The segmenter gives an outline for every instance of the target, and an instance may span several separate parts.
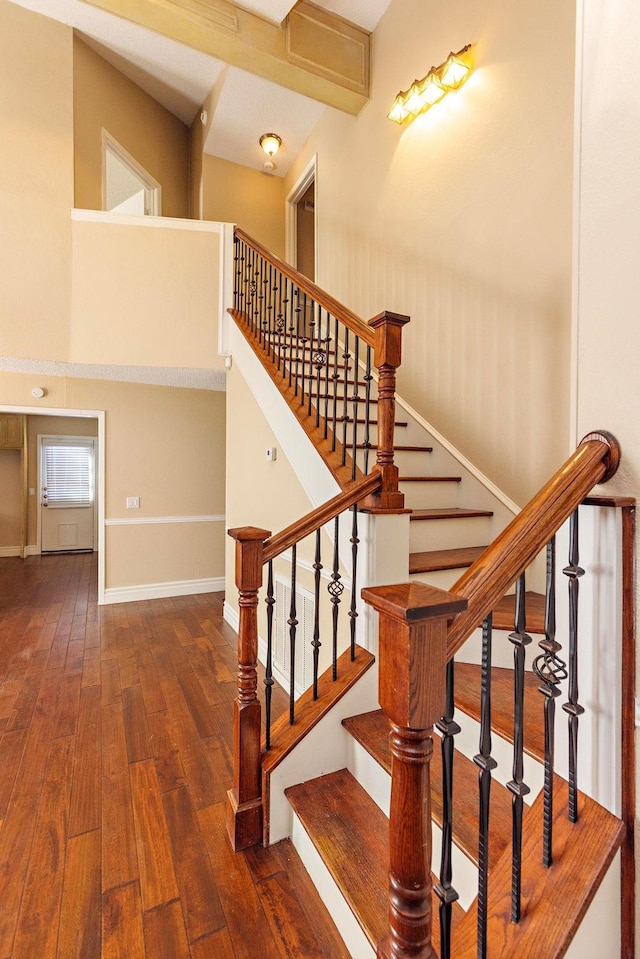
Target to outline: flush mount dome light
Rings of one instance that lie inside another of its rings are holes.
[[[271,133],[266,133],[260,137],[260,145],[267,156],[271,158],[275,156],[279,150],[282,142],[281,138],[277,134]]]

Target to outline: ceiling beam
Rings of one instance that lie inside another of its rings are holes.
[[[299,0],[280,27],[225,0],[83,0],[88,4],[133,22],[264,78],[353,115],[357,115],[369,98],[370,33],[306,0]]]

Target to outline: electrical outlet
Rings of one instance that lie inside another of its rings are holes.
[[[274,447],[266,449],[266,460],[270,462],[276,461],[277,457],[277,448]]]
[[[126,509],[132,508],[136,508],[136,509],[140,507],[140,498],[136,496],[126,497]]]

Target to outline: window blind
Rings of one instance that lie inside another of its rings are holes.
[[[93,466],[93,444],[73,443],[57,443],[44,445],[44,471],[43,482],[45,499],[49,506],[80,507],[89,506],[93,503],[94,489]]]

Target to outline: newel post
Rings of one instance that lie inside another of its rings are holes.
[[[432,906],[431,858],[431,817],[430,762],[433,751],[433,725],[444,715],[446,694],[445,681],[447,621],[466,607],[466,600],[444,591],[416,582],[362,589],[362,597],[379,612],[379,703],[391,722],[392,781],[389,832],[389,934],[378,946],[377,959],[438,959],[431,945]]]
[[[368,325],[374,330],[375,337],[374,348],[374,363],[378,370],[378,431],[376,468],[381,474],[382,482],[380,490],[368,498],[362,505],[366,508],[373,508],[389,510],[399,510],[404,508],[404,497],[398,488],[398,469],[394,462],[394,437],[395,415],[396,371],[401,364],[402,348],[402,329],[409,321],[410,317],[385,311],[370,320]]]
[[[270,531],[252,527],[229,529],[229,534],[236,542],[235,580],[239,593],[238,666],[238,694],[234,704],[234,773],[233,788],[227,793],[227,829],[232,846],[237,851],[262,842],[263,817],[261,783],[261,707],[257,694],[258,628],[257,611],[259,590],[262,584],[263,552],[264,542],[270,535]]]

